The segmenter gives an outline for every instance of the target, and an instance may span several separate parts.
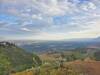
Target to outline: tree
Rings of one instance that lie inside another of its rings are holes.
[[[40,57],[35,54],[33,54],[33,67],[38,67],[42,65],[42,62],[40,58],[38,58]]]
[[[40,67],[42,64],[42,62],[40,58],[38,58],[40,57],[35,54],[33,54],[33,67],[35,67],[35,72],[36,70],[35,75],[39,75],[40,73]]]

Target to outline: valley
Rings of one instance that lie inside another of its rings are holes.
[[[96,40],[92,40],[85,41],[87,40],[81,41],[80,40],[78,41],[43,41],[36,41],[38,42],[30,41],[25,41],[15,42],[17,41],[0,42],[0,63],[1,65],[0,70],[2,70],[2,72],[0,72],[3,75],[7,74],[14,75],[82,75],[99,75],[100,73],[98,70],[100,69],[100,54],[99,56],[100,50],[100,42]]]

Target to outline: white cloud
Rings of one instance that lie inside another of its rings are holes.
[[[17,21],[18,25],[12,24],[9,25],[12,26],[12,29],[15,28],[15,31],[20,29],[23,32],[29,32],[32,36],[31,40],[33,37],[37,39],[50,39],[54,40],[59,39],[79,38],[86,37],[90,37],[99,36],[100,34],[100,15],[99,11],[100,13],[99,4],[100,6],[99,0],[87,0],[89,1],[83,0],[80,4],[80,0],[0,0],[0,4],[2,2],[6,4],[4,5],[9,7],[3,8],[4,12],[8,13],[6,14],[11,13],[9,14],[17,17],[19,18],[21,18]],[[58,19],[59,23],[55,22],[55,21],[54,17],[58,17],[56,19],[64,18],[62,19],[64,20],[59,20]],[[33,35],[36,33],[38,35]],[[3,10],[0,10],[1,13],[2,11]],[[2,25],[3,27],[5,26],[3,25]],[[29,37],[31,37],[30,35]],[[6,5],[7,4],[9,5]],[[10,27],[9,28],[10,30]],[[31,34],[32,33],[34,34]]]
[[[96,6],[93,2],[89,2],[87,3],[83,3],[81,6],[82,9],[86,11],[93,10],[97,9],[96,8]]]
[[[30,32],[31,30],[27,28],[21,28],[21,30],[25,31]]]
[[[23,22],[22,26],[21,24],[22,27],[27,26],[31,23],[25,21],[26,22]]]
[[[90,9],[96,9],[96,5],[94,3],[90,2],[89,3],[88,5]]]
[[[34,1],[33,4],[34,2],[33,9],[34,7],[44,14],[52,16],[57,15],[65,15],[65,14],[70,12],[70,10],[71,12],[73,8],[75,8],[74,4],[71,3],[66,0],[59,1],[57,0],[52,0],[48,1],[50,0],[44,1],[45,0],[41,1],[43,0],[39,1]]]
[[[34,13],[32,16],[32,19],[42,20],[43,19],[41,15],[42,14],[35,15]]]

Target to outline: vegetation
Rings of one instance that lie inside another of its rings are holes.
[[[100,61],[100,51],[98,51],[94,53],[95,60]]]
[[[6,74],[7,72],[7,70],[8,72],[11,67],[11,64],[8,57],[7,57],[2,54],[0,54],[0,75]]]
[[[19,72],[11,75],[80,75],[81,74],[86,75],[80,71],[76,70],[74,67],[74,66],[69,65],[65,65],[63,62],[62,66],[55,63],[55,62],[53,63],[45,63],[40,66],[40,68],[36,67],[32,67],[34,68],[27,70],[29,69],[25,70],[27,71]],[[60,65],[60,62],[59,63]],[[54,64],[55,64],[55,65],[54,66]]]
[[[88,72],[88,68],[90,72],[92,66],[94,67],[93,68],[92,70],[99,69],[100,69],[100,62],[98,64],[97,61],[100,61],[100,51],[99,49],[80,48],[76,48],[72,50],[64,51],[61,52],[57,51],[45,52],[41,54],[38,55],[33,53],[34,54],[29,53],[18,47],[14,44],[7,42],[0,42],[0,75],[7,75],[11,74],[12,75],[92,75],[92,74],[94,75],[93,73],[89,74]],[[99,73],[95,75],[99,75],[100,75]],[[94,62],[95,60],[97,62],[95,63]],[[92,63],[91,65],[91,61],[93,61]],[[88,61],[89,63],[85,62]],[[90,65],[89,67],[87,66]],[[97,68],[95,68],[95,67],[96,66]],[[92,65],[95,64],[93,65],[95,65],[95,66]]]
[[[32,54],[25,52],[23,49],[19,48],[13,44],[11,43],[5,42],[1,42],[0,45],[0,75],[4,75],[10,72],[14,71],[18,72],[16,71],[22,71],[28,68],[32,68],[31,67],[33,63],[32,58]]]

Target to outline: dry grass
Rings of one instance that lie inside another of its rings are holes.
[[[75,62],[70,62],[65,64],[65,68],[66,66],[71,65],[72,68],[76,69],[76,71],[83,72],[85,74],[86,73],[87,75],[100,75],[100,61],[75,61]],[[34,70],[33,71],[23,71],[23,72],[20,72],[15,74],[11,74],[11,75],[36,75]],[[57,72],[59,73],[59,75],[61,75],[62,74],[61,71],[58,71],[58,70],[57,71],[54,71],[52,73],[56,73],[56,74],[52,74],[52,75],[56,75],[57,74]],[[45,72],[45,71],[44,71]],[[61,74],[60,73],[61,73]],[[70,74],[69,75],[70,75]]]

